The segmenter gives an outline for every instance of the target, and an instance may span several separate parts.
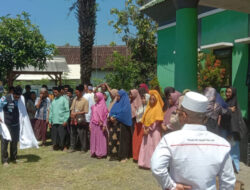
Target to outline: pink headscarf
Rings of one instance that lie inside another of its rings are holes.
[[[149,90],[148,86],[144,83],[143,83],[139,85],[140,88],[144,88],[148,94]]]
[[[136,117],[136,112],[140,107],[141,105],[142,107],[142,103],[140,95],[138,91],[139,90],[134,89],[130,91],[132,95],[133,99],[131,103],[132,118]]]
[[[104,123],[107,118],[108,112],[108,111],[104,97],[105,96],[101,93],[99,92],[95,94],[97,96],[98,102],[96,102],[96,104],[91,107],[92,112],[91,112],[92,114],[91,119],[91,123],[97,124],[98,126],[99,122]]]
[[[166,111],[164,115],[164,123],[165,125],[170,124],[170,118],[172,113],[175,112],[178,107],[179,103],[179,97],[181,96],[180,92],[176,91],[174,93],[170,93],[170,95],[172,99],[173,105],[169,107]]]

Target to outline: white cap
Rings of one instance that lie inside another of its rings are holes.
[[[207,111],[208,103],[208,98],[203,95],[199,93],[190,91],[191,92],[186,93],[183,99],[182,104],[183,107],[191,111],[196,112],[203,113]]]

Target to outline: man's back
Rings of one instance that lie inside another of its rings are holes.
[[[192,187],[192,190],[209,190],[216,189],[216,175],[221,179],[220,189],[225,189],[229,190],[233,188],[235,181],[231,160],[229,156],[230,146],[228,142],[222,138],[212,133],[207,131],[205,126],[199,125],[190,125],[185,124],[182,130],[165,135],[159,144],[152,158],[152,170],[159,182],[167,188],[171,187],[176,183],[188,185]],[[169,174],[164,173],[169,176],[164,179],[164,177],[160,179],[158,175],[160,169],[163,176],[162,170],[164,167],[164,163],[166,168],[168,165],[170,169]]]

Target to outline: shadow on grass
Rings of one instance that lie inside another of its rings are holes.
[[[37,162],[42,158],[39,156],[31,154],[26,154],[28,155],[22,155],[18,156],[18,159],[23,161],[24,163],[31,162]]]
[[[51,146],[52,145],[52,141],[47,141],[45,144],[45,146]]]

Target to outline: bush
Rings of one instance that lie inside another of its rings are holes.
[[[215,56],[211,54],[204,54],[198,63],[198,90],[201,91],[207,87],[210,86],[216,89],[225,86],[226,82],[226,69],[221,65],[221,61],[215,58]],[[205,61],[204,65],[203,66],[202,62]]]

